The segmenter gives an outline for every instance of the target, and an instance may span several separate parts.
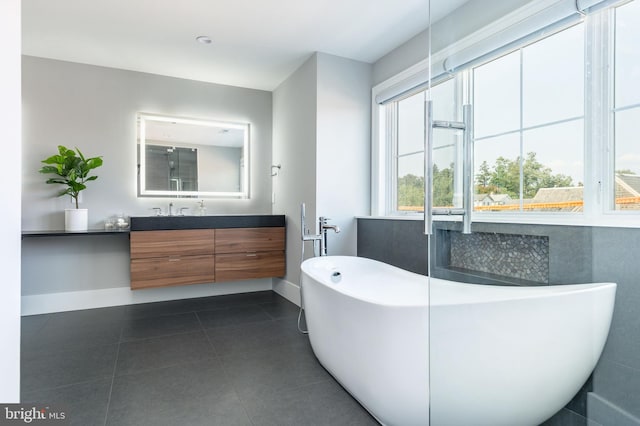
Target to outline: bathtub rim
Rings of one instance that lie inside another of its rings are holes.
[[[617,291],[617,284],[612,282],[573,283],[561,284],[546,284],[538,286],[498,285],[491,285],[475,283],[466,283],[418,274],[377,260],[358,256],[347,256],[333,255],[329,256],[314,257],[304,260],[300,265],[302,280],[307,277],[345,296],[361,301],[391,308],[426,307],[441,307],[463,305],[476,305],[488,303],[502,303],[517,300],[532,300],[551,297],[559,297],[564,295],[585,293],[597,291]],[[355,258],[357,262],[371,263],[382,267],[411,279],[415,285],[425,285],[425,301],[413,302],[391,302],[359,293],[343,286],[337,286],[331,282],[311,273],[312,265],[317,262],[326,262],[337,260],[337,267],[340,268],[340,260],[353,262]],[[450,285],[449,290],[465,290],[469,293],[464,295],[463,301],[453,300],[450,291],[444,301],[440,296],[432,294],[435,286],[437,290]],[[473,300],[469,300],[470,295],[474,296]]]

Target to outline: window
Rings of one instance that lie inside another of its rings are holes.
[[[424,165],[423,134],[424,106],[425,98],[424,91],[397,102],[397,121],[398,125],[397,140],[397,148],[395,157],[396,173],[396,210],[404,212],[411,211],[424,211]]]
[[[592,13],[580,21],[561,20],[564,27],[550,31],[546,27],[519,46],[513,43],[499,55],[469,60],[464,50],[452,62],[469,64],[445,75],[437,75],[431,93],[435,120],[461,121],[462,105],[469,103],[473,106],[474,136],[474,219],[520,217],[524,215],[549,223],[597,223],[608,220],[606,214],[637,213],[640,209],[640,141],[633,125],[640,122],[640,46],[640,1],[629,1]],[[375,193],[378,198],[373,209],[376,214],[409,214],[424,211],[424,100],[429,97],[423,79],[413,92],[399,79],[395,79],[376,100],[382,103],[395,86],[405,90],[403,98],[391,98],[380,106],[385,113],[380,134],[387,148],[378,150],[384,158],[377,163],[385,170],[378,176],[387,176],[384,189]],[[434,130],[434,207],[461,207],[461,135]],[[406,81],[414,84],[418,81],[419,71],[412,70]],[[442,66],[450,58],[444,54],[435,61]],[[480,41],[476,39],[462,45],[461,50]]]
[[[579,24],[473,69],[473,96],[475,131],[474,135],[475,179],[476,183],[475,210],[494,211],[577,211],[582,210],[584,171],[584,77],[584,27]]]
[[[424,212],[424,149],[425,103],[429,95],[427,91],[421,91],[417,93],[387,104],[387,126],[390,130],[390,138],[396,140],[392,144],[392,155],[389,167],[394,171],[390,174],[393,178],[392,189],[394,193],[389,211],[397,213]],[[460,150],[461,136],[451,132],[435,130],[434,135],[434,168],[433,175],[434,207],[461,207],[461,189],[459,184]],[[433,115],[438,119],[455,121],[461,119],[459,79],[453,78],[430,89],[434,107]]]

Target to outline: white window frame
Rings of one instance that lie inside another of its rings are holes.
[[[615,191],[614,160],[612,153],[615,143],[613,125],[613,55],[614,9],[627,1],[620,1],[604,10],[586,15],[583,19],[585,30],[584,165],[584,208],[582,213],[548,212],[472,212],[472,222],[494,222],[591,226],[640,227],[640,211],[616,211],[612,203]],[[423,213],[399,213],[390,211],[387,194],[391,194],[391,187],[395,182],[389,163],[392,147],[387,146],[384,111],[385,107],[377,103],[377,99],[381,94],[427,75],[429,64],[446,64],[447,58],[483,41],[501,28],[512,26],[532,11],[526,6],[506,16],[489,28],[485,28],[434,54],[430,61],[426,59],[372,88],[372,216],[421,220]],[[544,37],[538,37],[519,46],[513,46],[513,51]],[[436,217],[435,220],[460,220],[452,217]],[[557,33],[576,23],[575,22],[556,29]],[[485,62],[507,53],[506,49],[502,54],[488,58]],[[537,6],[542,8],[544,2],[539,2]],[[596,72],[604,68],[608,72]],[[434,77],[434,86],[439,82]]]

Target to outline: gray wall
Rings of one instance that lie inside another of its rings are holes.
[[[370,152],[371,114],[371,65],[335,56],[318,53],[318,94],[316,163],[317,215],[331,218],[331,223],[341,227],[341,234],[328,233],[328,250],[331,255],[356,255],[356,223],[354,216],[368,215],[370,211],[370,169],[371,165]]]
[[[281,168],[273,179],[274,200],[273,213],[286,215],[288,228],[286,245],[287,253],[287,272],[284,279],[294,283],[298,282],[301,246],[299,209],[302,202],[306,203],[307,216],[312,225],[316,210],[316,187],[315,183],[316,169],[315,155],[316,151],[317,77],[317,57],[313,55],[273,92],[273,117],[274,127],[273,160],[274,164],[280,164]]]
[[[637,256],[640,245],[640,229],[516,224],[474,223],[471,229],[475,232],[491,232],[507,234],[545,236],[549,237],[549,283],[562,284],[592,282],[616,282],[618,286],[612,323],[607,343],[599,363],[594,372],[593,379],[588,381],[572,402],[545,425],[587,424],[586,415],[597,424],[608,425],[640,425],[640,411],[640,264]],[[426,261],[425,237],[414,235],[421,232],[422,221],[374,219],[358,219],[358,255],[386,262],[414,272],[424,273]],[[441,264],[434,272],[434,276],[462,281],[491,284],[522,284],[521,280],[470,273],[460,273]],[[460,230],[459,224],[448,222],[437,222],[436,228],[447,230]],[[436,242],[431,245],[434,258],[441,255],[436,251],[444,249]]]
[[[271,206],[272,93],[141,73],[25,56],[22,61],[23,138],[22,183],[22,229],[27,230],[64,229],[63,209],[71,206],[68,199],[54,197],[59,188],[45,184],[46,177],[38,173],[41,160],[55,153],[58,144],[72,148],[77,146],[88,156],[103,156],[104,166],[96,170],[99,179],[89,183],[87,190],[82,193],[82,207],[89,208],[89,227],[101,228],[104,219],[115,214],[136,215],[151,215],[151,207],[159,206],[165,208],[171,200],[176,207],[197,207],[197,201],[137,197],[136,178],[136,113],[141,111],[161,114],[251,123],[250,199],[207,199],[206,204],[208,213],[238,213],[271,214]],[[23,243],[22,268],[25,274],[22,284],[23,294],[28,295],[54,292],[123,287],[129,286],[128,242],[120,237],[82,240],[72,239],[30,240]],[[52,273],[53,268],[73,263],[76,267],[71,277]]]
[[[330,234],[328,247],[331,254],[356,254],[356,226],[354,215],[369,213],[370,140],[370,109],[371,65],[317,52],[275,90],[273,97],[274,127],[273,162],[282,166],[274,180],[274,214],[285,214],[287,218],[287,274],[283,281],[297,286],[299,282],[299,268],[301,253],[300,224],[300,203],[305,202],[307,225],[311,233],[317,233],[316,221],[319,216],[327,216],[344,230],[339,234]],[[307,258],[312,249],[311,243],[306,243]]]

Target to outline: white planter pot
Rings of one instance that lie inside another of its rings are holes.
[[[87,231],[88,227],[88,209],[65,209],[65,231],[78,232]]]

